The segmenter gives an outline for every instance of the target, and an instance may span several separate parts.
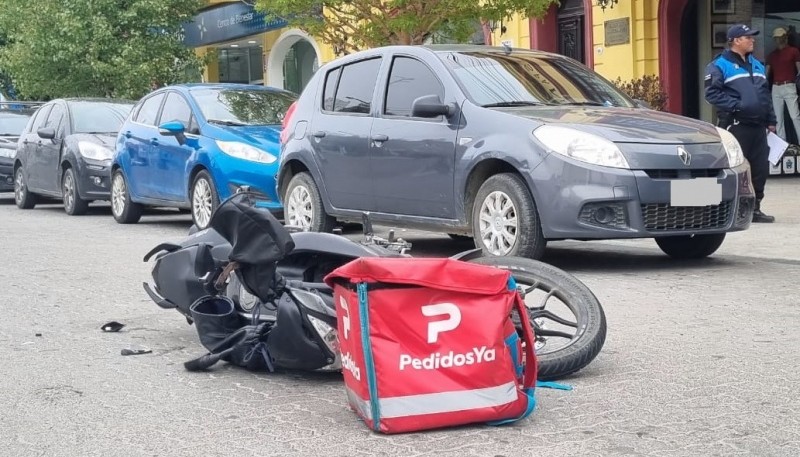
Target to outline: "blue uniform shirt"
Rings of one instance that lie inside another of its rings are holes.
[[[747,124],[766,126],[777,125],[764,65],[749,53],[746,61],[738,54],[730,50],[726,50],[712,61],[706,68],[705,83],[705,100],[717,108],[720,122],[720,126],[726,127],[735,121]]]

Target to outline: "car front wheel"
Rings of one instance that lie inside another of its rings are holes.
[[[27,186],[24,174],[22,167],[18,167],[15,172],[14,188],[15,202],[19,209],[31,209],[36,205],[37,199],[37,195],[29,192]]]
[[[75,173],[71,167],[65,170],[62,180],[62,192],[64,207],[67,214],[72,215],[83,215],[88,211],[89,202],[81,198],[77,188],[77,181],[75,177]]]
[[[499,256],[515,256],[539,259],[543,256],[546,244],[535,202],[521,178],[515,174],[505,173],[492,176],[486,180],[477,193],[472,214],[473,237],[478,248],[488,255]]]
[[[123,224],[129,224],[138,222],[141,216],[142,210],[142,206],[132,201],[130,195],[125,178],[121,170],[116,170],[113,174],[112,180],[111,199],[112,215],[117,222]]]
[[[192,206],[191,210],[194,223],[201,230],[208,228],[212,215],[220,203],[211,178],[208,172],[204,170],[197,173],[193,182],[191,196]]]
[[[698,259],[707,257],[714,253],[722,244],[726,236],[725,232],[718,234],[703,234],[660,237],[655,239],[660,249],[669,256],[676,259]]]
[[[331,232],[335,226],[336,220],[325,212],[324,206],[318,188],[310,174],[304,172],[296,175],[290,180],[284,196],[285,208],[284,207],[286,225],[303,228],[316,232]]]

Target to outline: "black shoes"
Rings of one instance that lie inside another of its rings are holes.
[[[772,223],[776,220],[774,216],[767,215],[759,209],[754,211],[753,216],[752,222],[757,223]]]

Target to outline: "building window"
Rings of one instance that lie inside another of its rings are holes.
[[[263,84],[263,61],[262,52],[260,47],[254,46],[254,47],[218,48],[219,76],[219,82]]]

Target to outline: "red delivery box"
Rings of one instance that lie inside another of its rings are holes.
[[[418,258],[357,258],[329,274],[325,280],[334,290],[344,378],[349,404],[371,429],[385,433],[398,433],[482,422],[497,424],[509,422],[528,416],[535,407],[534,390],[537,369],[532,328],[523,303],[509,271],[450,259]],[[520,314],[521,329],[517,329],[510,319],[514,309]],[[520,333],[525,342],[523,355]]]

